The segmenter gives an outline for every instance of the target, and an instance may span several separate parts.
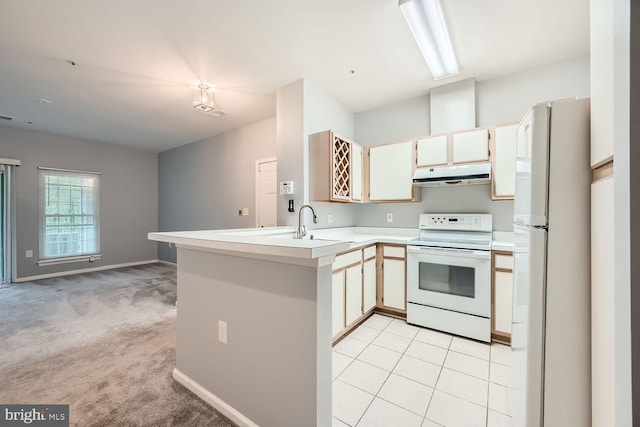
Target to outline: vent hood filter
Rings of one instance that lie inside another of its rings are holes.
[[[417,168],[413,180],[413,184],[424,187],[430,187],[446,185],[467,184],[488,184],[491,180],[491,163],[482,163],[454,166],[444,166],[429,168]]]

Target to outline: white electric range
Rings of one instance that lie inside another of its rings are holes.
[[[420,219],[420,237],[409,242],[407,248],[407,322],[487,342],[491,341],[491,258],[492,214],[421,214]]]

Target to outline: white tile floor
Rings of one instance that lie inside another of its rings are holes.
[[[496,343],[490,345],[411,325],[400,319],[375,314],[333,348],[333,426],[370,427],[427,427],[440,426],[463,427],[481,426],[492,427],[513,426],[509,407],[508,388],[510,377],[510,348]]]

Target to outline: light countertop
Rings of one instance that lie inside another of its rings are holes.
[[[514,239],[513,232],[494,231],[492,239],[492,250],[510,251],[513,252],[514,248]]]
[[[419,235],[419,229],[403,228],[361,227],[348,227],[307,230],[307,236],[302,239],[294,239],[296,227],[274,227],[270,228],[162,232],[149,233],[148,238],[152,240],[171,243],[181,246],[228,252],[305,259],[314,259],[324,257],[378,243],[388,243],[405,244]],[[493,235],[492,250],[513,251],[513,233],[496,231]]]
[[[149,233],[148,238],[156,241],[172,243],[178,246],[196,248],[234,253],[304,259],[313,259],[335,255],[335,254],[377,243],[405,243],[418,236],[418,229],[353,227],[308,230],[305,239],[294,239],[296,227],[273,227],[271,228],[216,230],[185,231],[177,232],[161,232]]]

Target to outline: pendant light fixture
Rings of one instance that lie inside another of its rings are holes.
[[[214,106],[213,89],[207,85],[201,82],[194,91],[193,108],[205,112],[209,112],[214,110]]]

